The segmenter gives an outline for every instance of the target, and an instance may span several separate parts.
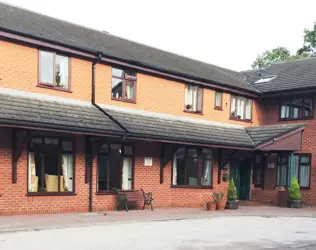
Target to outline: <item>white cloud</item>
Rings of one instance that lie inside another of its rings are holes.
[[[278,46],[284,46],[294,52],[302,45],[304,28],[312,28],[315,18],[316,0],[268,0],[264,1],[250,0],[214,0],[210,1],[196,0],[192,1],[166,0],[152,1],[138,0],[102,1],[94,0],[84,1],[48,0],[44,1],[32,0],[3,0],[6,2],[58,18],[100,30],[104,30],[116,35],[199,60],[236,70],[248,69],[257,55],[267,49],[271,49]]]

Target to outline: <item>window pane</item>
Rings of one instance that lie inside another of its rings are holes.
[[[31,148],[35,150],[40,150],[42,147],[42,139],[40,138],[32,138],[31,141]]]
[[[245,119],[250,120],[251,118],[252,102],[252,100],[250,99],[246,99],[246,108],[245,115]]]
[[[42,83],[53,84],[53,78],[54,60],[54,54],[52,53],[41,51],[40,52],[40,82]]]
[[[290,172],[289,170],[289,176],[288,183],[291,183],[291,181],[295,175],[298,179],[299,161],[299,156],[295,155],[293,158],[293,166],[291,170]]]
[[[57,145],[58,143],[58,139],[54,138],[45,138],[45,142],[43,143],[48,144]]]
[[[201,88],[197,87],[197,106],[196,111],[202,112],[203,95],[203,88]]]
[[[68,85],[69,75],[69,68],[68,57],[56,55],[56,73],[55,78],[56,76],[55,82],[56,80],[56,86],[59,87],[68,89],[69,83]]]
[[[100,147],[100,152],[103,153],[109,153],[109,145],[107,144],[102,144],[101,149]]]
[[[192,108],[193,100],[193,86],[191,85],[186,85],[185,92],[185,109],[188,110],[192,110],[193,106]]]
[[[122,92],[123,84],[123,80],[115,78],[112,78],[112,97],[117,98],[122,98]]]
[[[280,186],[287,186],[287,179],[286,181],[287,172],[286,174],[287,168],[287,157],[289,156],[284,156],[280,157],[279,155],[278,160],[277,178],[277,185]]]
[[[284,100],[283,102],[282,100],[281,109],[281,113],[280,115],[281,119],[289,118],[289,114],[290,106],[289,100]]]
[[[73,149],[73,145],[72,141],[63,141],[62,144],[62,150],[65,151],[72,151]]]
[[[231,115],[232,117],[236,117],[237,116],[236,109],[236,105],[237,101],[236,103],[236,97],[234,96],[232,96],[231,101]]]
[[[296,99],[292,99],[291,103],[291,107],[290,112],[293,119],[296,119],[301,118],[302,114],[302,99],[300,98]]]
[[[49,143],[49,148],[45,151],[43,159],[44,159],[44,173],[45,191],[48,192],[58,192],[58,190],[62,192],[64,192],[65,191],[64,186],[64,177],[62,174],[62,169],[59,169],[60,159],[61,161],[61,156],[58,151],[59,150],[52,150],[51,146]],[[58,181],[60,185],[58,189]],[[60,176],[57,175],[60,174]]]
[[[110,189],[110,164],[108,156],[100,155],[98,157],[98,167],[97,186],[97,190],[100,191],[109,191]]]
[[[222,93],[220,92],[216,92],[215,95],[215,106],[217,107],[221,107],[222,105]]]
[[[63,184],[63,190],[61,187],[60,191],[71,192],[73,191],[73,156],[71,155],[63,154],[62,157],[62,178],[64,183]]]
[[[124,157],[123,160],[122,178],[122,189],[125,190],[131,190],[132,188],[132,158],[130,157]]]
[[[245,100],[246,102],[245,98],[243,98],[239,97],[237,100],[237,118],[242,119],[244,119],[245,115],[245,109],[244,111],[245,105]]]
[[[124,78],[124,71],[120,69],[112,68],[112,76],[114,76]]]
[[[134,100],[134,83],[130,82],[126,82],[125,97],[125,98],[129,99]]]
[[[125,79],[132,79],[136,77],[136,72],[131,70],[125,70]]]
[[[132,155],[133,153],[133,151],[132,146],[124,146],[124,155]]]
[[[310,163],[310,157],[308,156],[300,156],[300,162],[303,163],[308,163],[306,164]]]
[[[174,154],[173,171],[173,185],[184,185],[185,183],[185,159],[184,161],[185,155],[185,148],[181,148]]]
[[[303,112],[304,117],[311,117],[313,115],[313,111],[312,98],[304,98],[303,110],[304,114]]]
[[[197,179],[198,175],[197,160],[197,150],[195,149],[188,149],[187,157],[185,159],[185,165],[186,183],[187,185],[191,185],[195,186],[199,184]]]
[[[300,187],[309,187],[310,179],[310,165],[301,165],[300,170],[300,174],[299,181]]]

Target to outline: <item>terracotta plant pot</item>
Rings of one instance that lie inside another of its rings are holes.
[[[216,203],[216,209],[221,211],[224,210],[227,202],[227,199],[221,199],[223,200],[218,200]]]
[[[207,210],[210,211],[215,211],[216,209],[216,203],[212,202],[207,202]]]

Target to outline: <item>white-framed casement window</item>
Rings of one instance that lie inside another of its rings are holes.
[[[241,96],[231,96],[231,111],[230,115],[232,119],[243,120],[248,120],[250,121],[252,117],[252,100]]]
[[[203,88],[199,87],[195,85],[187,84],[185,88],[185,101],[184,110],[190,112],[202,113],[203,94]]]

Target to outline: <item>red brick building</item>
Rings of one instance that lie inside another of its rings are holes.
[[[80,26],[0,3],[0,12],[3,16],[0,27],[0,157],[0,215],[111,210],[116,208],[116,196],[113,189],[121,189],[130,192],[141,189],[154,195],[154,207],[202,207],[211,199],[213,191],[226,191],[228,183],[226,177],[234,178],[237,186],[239,199],[278,202],[276,187],[287,186],[293,175],[298,177],[302,190],[304,204],[315,204],[315,141],[313,137],[315,76],[316,58],[276,65],[261,71],[236,72],[183,57]]]

